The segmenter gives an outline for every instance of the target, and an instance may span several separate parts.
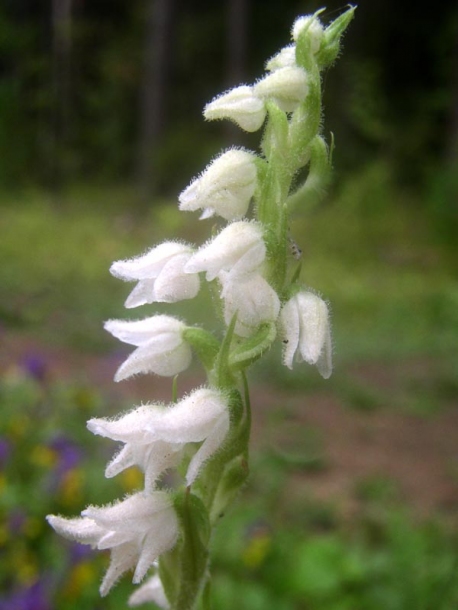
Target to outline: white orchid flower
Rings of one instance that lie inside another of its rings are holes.
[[[283,307],[280,314],[280,330],[284,345],[283,354],[283,363],[292,370],[294,355],[298,361],[303,360],[310,364],[316,364],[320,374],[327,379],[332,373],[332,347],[329,316],[328,308],[325,302],[319,297],[311,292],[304,291],[297,294],[288,301]]]
[[[147,303],[160,302],[172,303],[193,298],[197,295],[200,286],[198,274],[185,274],[183,269],[194,251],[189,245],[177,242],[165,242],[153,248],[143,255],[127,260],[115,261],[109,270],[114,276],[126,281],[138,281],[137,285],[126,300],[125,306],[130,309]]]
[[[138,465],[145,473],[145,487],[153,487],[158,477],[167,469],[176,466],[181,456],[181,451],[185,444],[203,442],[192,458],[187,470],[186,479],[187,485],[192,485],[203,465],[222,445],[229,429],[229,414],[227,400],[219,391],[207,388],[200,388],[178,402],[167,407],[160,404],[151,404],[143,405],[114,420],[102,419],[90,419],[87,426],[91,432],[118,441],[125,442],[124,446],[107,467],[107,476],[112,476],[133,465]]]
[[[153,564],[161,554],[171,549],[175,545],[179,531],[178,521],[170,497],[166,492],[156,491],[151,493],[139,492],[113,504],[100,507],[90,506],[81,513],[82,517],[69,519],[53,515],[48,515],[47,520],[57,533],[67,538],[100,550],[111,549],[111,561],[100,588],[101,595],[105,596],[124,572],[134,569],[133,583],[139,583]]]
[[[224,304],[224,319],[228,326],[236,312],[237,314],[235,333],[243,337],[247,337],[253,334],[262,323],[269,322],[275,322],[278,316],[280,308],[280,301],[275,291],[259,273],[251,273],[233,278],[230,273],[222,272],[218,275],[223,287],[221,294]]]
[[[247,132],[253,132],[258,130],[262,125],[266,116],[266,111],[264,101],[255,95],[251,86],[244,85],[235,88],[217,97],[211,102],[205,106],[204,115],[207,120],[228,119],[232,120]]]
[[[305,98],[308,92],[307,77],[306,72],[300,67],[289,67],[287,66],[274,71],[256,84],[254,88],[255,94],[262,98],[267,100],[271,99],[285,112],[293,112],[297,107]]]
[[[147,373],[154,373],[161,376],[173,376],[186,369],[191,362],[192,354],[190,346],[183,338],[182,333],[188,327],[184,323],[173,317],[165,315],[156,315],[151,317],[136,321],[116,320],[110,320],[105,323],[105,329],[117,338],[126,343],[137,346],[137,348],[118,369],[115,376],[115,381],[126,379],[136,374]]]
[[[257,185],[257,171],[254,159],[254,154],[239,149],[231,149],[218,157],[209,165],[199,178],[195,179],[179,196],[179,206],[180,210],[188,211],[203,210],[202,218],[207,218],[216,214],[229,221],[243,217],[247,212],[249,204]]]
[[[265,258],[266,252],[261,225],[255,222],[241,221],[236,221],[225,227],[222,231],[206,244],[205,244],[193,255],[185,266],[185,272],[193,273],[205,271],[207,280],[211,281],[222,271],[229,271],[233,277],[253,271],[261,265]]]
[[[153,602],[163,610],[168,610],[169,606],[161,581],[158,574],[156,574],[150,578],[143,584],[129,597],[128,604],[132,607],[141,605],[148,602]]]

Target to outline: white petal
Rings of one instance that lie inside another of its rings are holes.
[[[194,482],[198,475],[203,465],[222,445],[226,437],[229,430],[229,416],[228,412],[224,412],[219,418],[217,422],[214,426],[211,432],[191,460],[186,475],[186,481],[188,486]]]
[[[200,388],[162,412],[148,424],[148,431],[155,438],[169,442],[184,443],[203,441],[211,433],[218,419],[227,409],[227,402],[220,392],[207,388]]]
[[[100,596],[105,597],[110,590],[124,573],[134,568],[138,560],[139,554],[139,547],[137,543],[128,543],[112,549],[111,554],[110,565],[103,579],[100,589]]]
[[[190,259],[185,267],[185,271],[191,273],[207,271],[206,277],[208,281],[213,280],[221,270],[232,271],[233,276],[255,270],[264,261],[266,252],[262,229],[260,225],[254,222],[238,221],[230,224],[226,227],[214,238],[198,250]]]
[[[294,44],[282,49],[274,56],[267,62],[266,67],[267,70],[272,72],[281,68],[288,67],[292,67],[296,66],[296,59],[295,54],[296,48]]]
[[[319,49],[324,34],[324,30],[322,25],[318,18],[308,14],[307,16],[299,17],[294,23],[292,30],[292,36],[295,41],[297,41],[300,35],[305,28],[308,28],[307,33],[310,39],[311,49],[312,53],[316,53]]]
[[[280,308],[280,302],[277,294],[262,276],[257,273],[253,273],[232,281],[231,276],[220,274],[223,285],[223,290],[221,294],[224,300],[224,316],[227,326],[237,311],[237,317],[235,329],[236,334],[245,337],[252,335],[263,322],[273,322],[277,319]]]
[[[283,344],[283,362],[288,368],[293,369],[293,359],[297,349],[299,342],[300,323],[299,320],[299,310],[294,299],[290,299],[283,307],[280,314],[280,326]]]
[[[146,573],[161,554],[172,548],[175,544],[178,537],[179,526],[175,512],[171,510],[155,517],[154,527],[147,534],[143,542],[141,553],[134,573],[133,582],[137,584],[142,580]]]
[[[323,350],[326,338],[329,331],[329,317],[327,305],[323,300],[312,293],[309,292],[305,293],[298,293],[297,298],[299,303],[300,315],[300,332],[299,347],[302,358],[307,362],[311,364],[316,364]]]
[[[304,70],[299,67],[285,67],[276,70],[257,83],[255,87],[255,93],[263,98],[269,99],[273,99],[278,106],[286,112],[294,111],[298,105],[305,99],[308,89],[307,80],[307,76]]]
[[[254,95],[252,87],[246,86],[239,86],[219,96],[206,106],[204,110],[204,115],[206,119],[211,120],[227,118],[232,120],[246,131],[251,132],[257,131],[262,125],[265,119],[266,112],[263,100]]]
[[[128,602],[130,606],[137,606],[149,602],[153,602],[164,610],[168,610],[169,606],[162,584],[158,575],[157,574],[150,578],[131,595]]]
[[[221,216],[227,220],[237,219],[245,215],[257,184],[257,172],[253,154],[242,150],[232,149],[222,154],[209,165],[199,178],[195,179],[181,194],[179,198],[179,209],[187,211],[194,211],[202,208],[207,214],[209,210]]]
[[[138,532],[143,532],[146,524],[151,526],[151,520],[154,515],[159,512],[171,509],[172,504],[169,496],[166,492],[155,491],[157,492],[147,493],[139,492],[132,495],[123,500],[110,505],[100,507],[94,506],[90,506],[81,513],[83,517],[87,517],[93,520],[99,525],[107,530]]]
[[[146,426],[151,419],[153,409],[159,410],[166,408],[160,405],[143,405],[115,419],[97,418],[93,418],[87,422],[87,427],[92,433],[118,441],[126,442],[147,443],[151,441],[146,430]]]
[[[159,273],[168,260],[178,255],[192,252],[192,248],[188,245],[176,242],[165,242],[153,248],[141,256],[126,260],[117,261],[111,265],[110,271],[114,276],[124,280],[141,280],[155,278]]]
[[[163,268],[156,280],[154,287],[154,301],[161,302],[172,303],[187,299],[195,298],[199,290],[200,284],[198,275],[194,274],[184,273],[184,268],[192,254],[188,252],[172,258]]]
[[[174,376],[188,368],[192,360],[192,354],[190,346],[184,342],[175,349],[167,351],[162,351],[158,349],[158,341],[152,340],[151,342],[137,348],[118,369],[114,378],[116,382],[126,379],[134,375],[141,374],[153,373],[160,376]]]
[[[162,315],[158,315],[134,321],[124,320],[110,320],[105,323],[104,328],[114,336],[123,342],[137,346],[141,346],[152,341],[156,343],[158,347],[158,352],[161,348],[165,351],[173,349],[179,345],[181,341],[181,332],[187,327],[184,323],[170,316]]]
[[[48,522],[58,534],[71,540],[74,540],[82,544],[89,544],[94,548],[105,531],[102,527],[97,524],[90,518],[73,518],[69,519],[52,515],[47,516]]]

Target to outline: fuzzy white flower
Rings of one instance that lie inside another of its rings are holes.
[[[177,517],[168,494],[160,490],[151,493],[139,492],[113,504],[100,507],[90,506],[81,513],[82,517],[69,519],[53,515],[48,515],[47,520],[57,533],[67,538],[100,550],[111,549],[111,561],[100,588],[101,595],[105,596],[125,571],[134,569],[133,583],[139,583],[159,556],[175,546],[179,531]]]
[[[293,112],[297,107],[305,98],[308,92],[307,77],[306,73],[301,67],[283,67],[274,71],[256,84],[254,88],[255,94],[266,99],[272,99],[284,112]]]
[[[264,101],[255,95],[251,86],[244,85],[235,88],[217,97],[204,108],[204,115],[207,120],[214,120],[227,118],[235,122],[243,129],[248,132],[253,132],[258,130],[262,125],[266,116],[266,111]]]
[[[150,578],[143,584],[129,597],[128,604],[132,607],[141,605],[148,602],[153,602],[158,606],[164,610],[168,610],[169,606],[161,581],[158,574],[156,574]]]
[[[230,273],[222,272],[218,275],[223,287],[221,294],[224,302],[224,316],[226,324],[230,323],[235,313],[237,314],[235,333],[246,338],[253,334],[263,322],[275,322],[278,316],[280,308],[280,302],[277,294],[264,278],[258,273],[251,273],[233,278]]]
[[[113,476],[126,468],[136,464],[145,472],[146,486],[153,486],[160,474],[169,468],[177,465],[181,450],[187,443],[203,442],[189,463],[186,479],[188,486],[193,483],[205,461],[218,450],[223,443],[229,429],[229,414],[227,400],[219,391],[207,388],[200,388],[178,402],[167,407],[160,404],[151,404],[143,405],[114,420],[100,419],[90,419],[87,426],[92,433],[126,443],[123,448],[107,466],[107,476]]]
[[[161,376],[173,376],[186,369],[191,362],[192,354],[190,346],[183,338],[182,333],[188,327],[182,322],[168,315],[157,315],[136,321],[116,320],[110,320],[105,323],[105,329],[117,338],[126,343],[137,346],[137,348],[118,369],[115,376],[115,381],[126,379],[136,374],[147,373],[154,373]]]
[[[320,47],[324,34],[323,26],[317,17],[312,15],[308,15],[297,18],[293,24],[292,33],[293,40],[297,41],[301,33],[307,28],[307,34],[310,38],[311,50],[313,54],[317,53]]]
[[[115,261],[109,270],[114,276],[126,281],[138,281],[137,285],[126,300],[125,307],[131,308],[148,303],[159,302],[173,303],[181,300],[194,298],[199,290],[199,280],[198,275],[184,273],[183,268],[193,254],[193,249],[186,244],[175,242],[165,242],[153,248],[143,255],[127,260]]]
[[[332,373],[332,349],[329,314],[327,305],[321,298],[310,292],[299,292],[284,305],[280,314],[280,330],[284,345],[283,354],[283,361],[285,365],[292,369],[294,355],[299,361],[304,360],[310,364],[316,364],[320,374],[327,379]]]
[[[296,67],[296,48],[294,44],[288,46],[283,48],[266,63],[266,70],[273,72],[279,69],[287,67]]]
[[[261,225],[255,222],[243,221],[238,221],[230,224],[211,240],[205,244],[193,255],[185,266],[185,272],[194,273],[205,271],[207,280],[211,281],[222,271],[229,271],[232,277],[252,271],[258,268],[265,259],[266,251]]]
[[[231,149],[218,157],[206,168],[199,178],[195,179],[179,196],[179,206],[180,210],[188,211],[203,210],[202,218],[207,218],[216,214],[227,220],[234,220],[242,217],[246,214],[249,204],[257,185],[257,171],[253,153],[235,149]]]

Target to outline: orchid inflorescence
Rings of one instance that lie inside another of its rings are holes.
[[[230,119],[250,133],[265,125],[260,155],[236,147],[223,152],[179,196],[180,211],[202,211],[201,218],[220,217],[228,223],[202,247],[176,241],[165,241],[139,257],[113,263],[111,273],[122,280],[137,282],[125,304],[128,309],[155,302],[172,303],[197,297],[202,279],[214,285],[224,326],[223,339],[204,329],[163,314],[132,321],[109,320],[104,327],[118,339],[136,347],[115,374],[116,382],[145,372],[173,378],[190,366],[193,350],[206,370],[207,384],[178,399],[175,388],[172,404],[147,403],[113,419],[93,418],[87,423],[90,432],[122,443],[122,447],[105,469],[108,478],[134,465],[144,472],[144,489],[106,507],[89,506],[78,519],[48,516],[49,524],[61,535],[96,548],[111,550],[111,561],[99,591],[105,596],[124,572],[134,570],[133,582],[137,584],[151,571],[150,578],[130,596],[130,606],[152,601],[160,607],[178,610],[194,608],[202,592],[204,607],[208,608],[208,547],[212,529],[248,477],[248,446],[251,421],[246,369],[266,352],[278,338],[283,343],[283,363],[291,369],[295,360],[315,365],[325,379],[332,373],[332,349],[328,306],[323,299],[301,283],[297,247],[291,252],[290,216],[312,192],[322,189],[328,181],[331,154],[321,134],[321,71],[332,63],[338,55],[341,36],[354,15],[352,6],[326,28],[319,20],[320,12],[296,19],[292,31],[293,42],[266,63],[267,75],[253,86],[243,85],[220,95],[203,109],[207,120]],[[164,473],[173,469],[181,483],[168,490],[163,479]],[[307,178],[298,186],[295,182],[300,169],[308,167]]]

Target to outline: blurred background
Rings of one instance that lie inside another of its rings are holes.
[[[414,0],[361,0],[336,64],[324,74],[324,135],[335,138],[334,181],[323,201],[293,221],[291,234],[303,252],[303,280],[330,301],[333,314],[335,373],[324,382],[313,368],[284,369],[277,348],[252,372],[254,415],[252,475],[244,493],[222,522],[213,543],[214,607],[220,610],[455,610],[458,606],[458,253],[458,5],[453,1],[440,0],[423,13]],[[103,333],[102,321],[127,315],[122,305],[130,289],[107,273],[112,261],[141,253],[159,241],[179,237],[199,244],[208,237],[211,226],[177,210],[177,195],[220,149],[235,144],[257,150],[260,134],[243,134],[228,124],[203,122],[202,109],[219,92],[260,77],[266,60],[287,43],[294,17],[322,8],[317,1],[230,0],[219,2],[191,0],[2,0],[0,10],[0,610],[123,609],[132,587],[127,578],[103,601],[97,591],[108,557],[59,539],[43,520],[48,512],[75,516],[87,505],[108,502],[142,486],[141,474],[132,470],[114,480],[103,480],[104,465],[116,448],[86,432],[87,418],[112,414],[145,400],[169,400],[170,387],[160,379],[145,378],[115,386],[111,377],[127,352]],[[214,320],[210,303],[200,299],[166,308],[192,323]],[[198,368],[181,376],[180,392],[202,382]],[[321,18],[326,24],[343,11],[342,4],[331,0]],[[137,317],[166,309],[148,306]]]

